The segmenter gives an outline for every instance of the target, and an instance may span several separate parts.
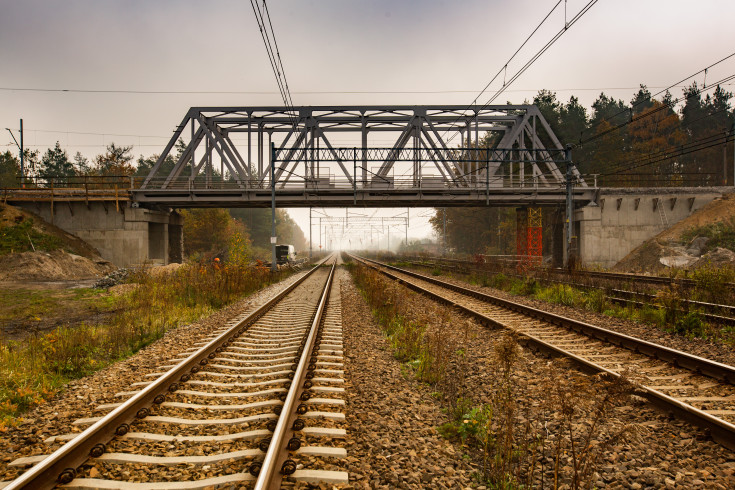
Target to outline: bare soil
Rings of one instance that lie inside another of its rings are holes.
[[[44,282],[53,281],[67,281],[93,278],[102,276],[114,269],[113,265],[101,259],[95,260],[59,249],[49,252],[23,252],[0,256],[0,281]]]
[[[5,341],[18,341],[30,336],[46,333],[58,327],[75,327],[83,324],[90,325],[104,325],[117,310],[114,302],[111,297],[114,293],[103,291],[78,288],[69,288],[69,282],[61,283],[12,283],[12,287],[0,287],[0,340]]]
[[[5,204],[0,204],[0,227],[11,227],[23,222],[32,221],[32,228],[37,232],[56,237],[60,242],[60,248],[52,251],[33,251],[9,254],[0,256],[0,282],[14,281],[29,282],[67,281],[98,277],[114,270],[115,266],[101,257],[96,249],[81,239],[47,222],[37,215],[22,209]]]

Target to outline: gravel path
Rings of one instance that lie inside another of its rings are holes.
[[[461,457],[460,451],[451,443],[438,434],[436,428],[447,420],[438,401],[431,396],[431,389],[408,376],[402,374],[401,364],[392,356],[390,346],[372,317],[370,310],[346,271],[340,270],[337,277],[341,284],[346,373],[348,438],[347,445],[350,482],[357,488],[429,488],[450,489],[465,488],[472,485],[471,468]]]

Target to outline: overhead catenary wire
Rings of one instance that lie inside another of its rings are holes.
[[[114,89],[47,88],[11,87],[0,87],[0,91],[55,93],[101,94],[156,95],[277,95],[281,92],[267,91],[208,90],[148,90]],[[289,93],[297,95],[369,95],[392,94],[404,95],[409,94],[432,94],[477,93],[476,90],[438,90],[388,90],[380,91],[358,90],[346,90],[338,91],[334,90],[314,91],[290,91]],[[559,88],[549,87],[548,90],[558,92],[589,91],[612,91],[635,90],[640,87],[565,87]],[[523,88],[521,89],[506,89],[505,92],[519,93],[530,92],[537,92],[536,88]],[[684,85],[675,85],[671,86],[651,86],[648,88],[659,89],[684,88]],[[719,84],[723,85],[735,85],[733,84]]]
[[[494,81],[499,77],[501,73],[507,73],[507,67],[530,40],[549,18],[562,2],[562,0],[559,0],[551,9],[536,27],[532,31],[529,35],[491,79],[475,97],[472,103],[469,104],[465,110],[469,110],[474,105],[476,105],[477,101],[487,90]],[[461,116],[458,116],[452,125],[456,124],[456,122],[460,120]],[[447,141],[447,145],[453,139],[455,135],[454,135]],[[446,135],[448,130],[445,130],[442,136]]]
[[[689,80],[735,56],[734,52],[698,71],[670,85],[656,93],[651,95],[650,99],[643,100],[633,104],[630,109],[626,109],[600,121],[593,126],[582,131],[579,142],[573,145],[573,149],[579,147],[604,135],[621,128],[641,118],[650,116],[653,112],[641,114],[631,117],[628,121],[614,126],[603,132],[594,135],[584,140],[581,137],[584,132],[594,129],[604,122],[611,120],[631,112],[637,106],[658,96],[667,92],[671,89],[678,86],[687,80]],[[721,86],[734,79],[735,75],[730,75],[710,84],[709,88]],[[695,92],[683,98],[686,100],[695,95],[699,95],[704,91],[708,89],[706,85]],[[672,107],[681,102],[681,99],[675,98],[670,102],[661,108]]]
[[[622,174],[627,171],[643,167],[682,156],[725,144],[733,140],[733,136],[735,130],[730,130],[722,133],[710,135],[678,146],[674,148],[651,153],[641,158],[629,161],[624,164],[624,169],[620,165],[611,172],[606,172],[598,175],[602,177]]]
[[[256,0],[251,0],[251,4],[266,50],[283,102],[287,109],[295,127],[297,123],[294,113],[293,104],[281,58],[280,53],[277,47],[277,41],[265,0],[263,0],[263,5],[262,9]],[[266,19],[267,17],[268,26],[266,26]]]

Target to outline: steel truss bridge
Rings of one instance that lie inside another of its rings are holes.
[[[194,107],[189,110],[143,183],[131,190],[133,200],[143,205],[161,205],[173,207],[270,207],[272,190],[278,207],[333,207],[478,206],[483,205],[512,206],[564,204],[568,180],[573,187],[573,201],[582,204],[594,199],[595,189],[589,186],[567,158],[564,149],[535,105],[499,105],[495,106],[341,106],[287,107]]]

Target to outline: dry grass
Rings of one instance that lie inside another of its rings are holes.
[[[488,369],[493,373],[485,387],[488,402],[479,404],[472,398],[479,394],[468,386],[468,359],[473,342],[468,322],[457,329],[458,320],[448,308],[432,305],[416,294],[362,265],[351,265],[351,273],[393,346],[396,357],[414,367],[417,378],[430,383],[446,406],[450,421],[439,428],[441,433],[462,443],[478,466],[477,479],[490,488],[561,488],[583,488],[589,486],[601,454],[630,434],[630,427],[616,423],[615,408],[629,402],[633,387],[625,376],[613,379],[575,375],[564,362],[552,362],[545,375],[530,385],[519,373],[523,368],[517,340],[512,333],[505,333],[496,342]]]
[[[273,275],[267,269],[241,266],[223,266],[216,268],[210,266],[188,265],[166,275],[152,275],[143,270],[131,278],[140,286],[116,298],[116,312],[106,325],[83,325],[72,327],[60,327],[46,334],[37,334],[22,341],[3,341],[0,345],[0,428],[19,422],[18,418],[23,412],[44,401],[69,380],[87,375],[117,360],[128,356],[161,337],[167,330],[195,321],[236,300],[282,278],[284,273]]]

